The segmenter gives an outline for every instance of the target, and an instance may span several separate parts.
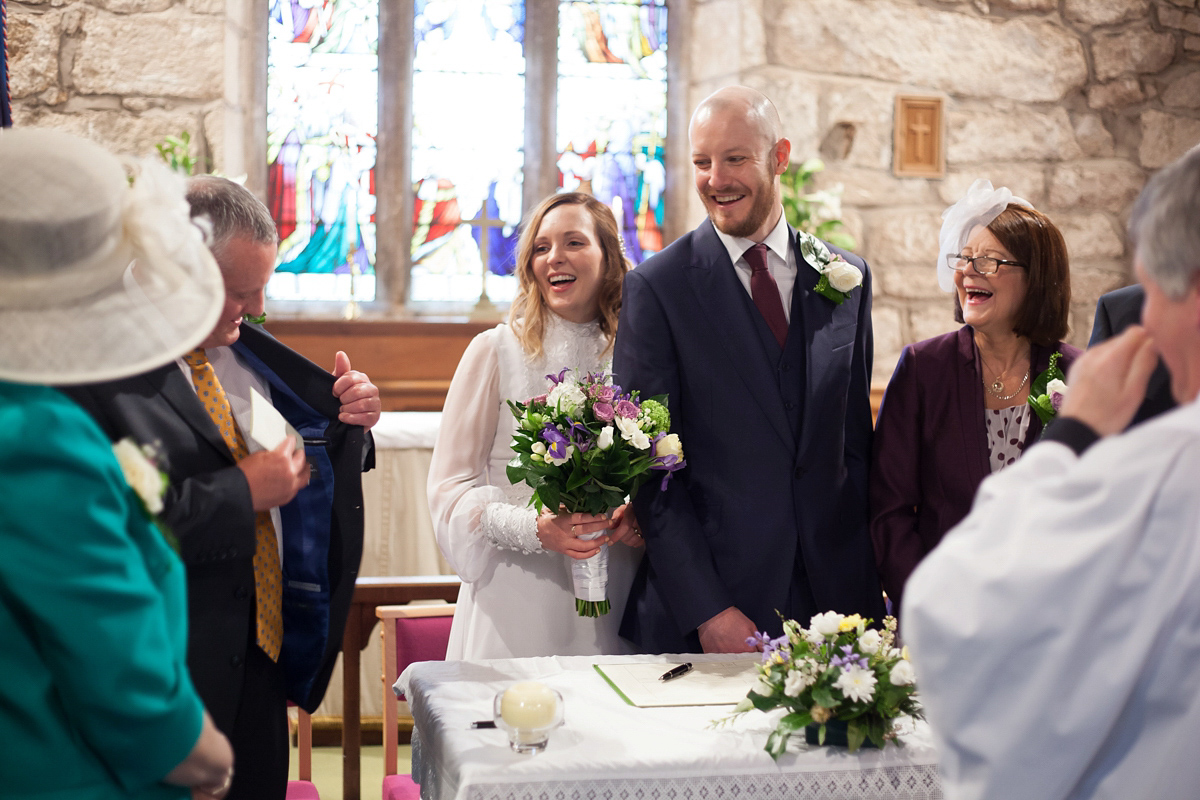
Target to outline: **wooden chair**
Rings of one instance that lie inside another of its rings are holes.
[[[311,716],[301,708],[298,712],[298,762],[299,780],[289,781],[286,792],[286,800],[320,800],[319,792],[312,782],[312,727]]]
[[[382,788],[382,800],[416,800],[420,797],[419,787],[409,774],[398,775],[398,699],[392,688],[400,674],[410,664],[418,661],[441,660],[445,658],[451,622],[455,608],[454,604],[404,605],[379,606],[375,609],[376,615],[382,622],[383,694],[383,734],[384,776]]]

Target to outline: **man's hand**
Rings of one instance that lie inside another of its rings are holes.
[[[335,355],[335,365],[332,374],[336,378],[332,393],[341,401],[339,420],[348,424],[359,425],[368,430],[379,421],[381,409],[381,402],[378,388],[371,382],[366,374],[351,369],[350,361],[345,351],[338,351]]]
[[[1147,383],[1157,364],[1157,351],[1152,341],[1141,326],[1130,326],[1122,334],[1084,352],[1073,364],[1067,379],[1068,390],[1059,414],[1085,423],[1102,437],[1122,432],[1132,420],[1145,396]]]
[[[250,488],[252,503],[255,511],[265,511],[288,503],[309,481],[309,469],[303,450],[296,450],[294,437],[289,436],[273,450],[254,453],[241,460],[237,465],[244,473]]]
[[[732,605],[700,625],[698,631],[703,653],[729,653],[752,652],[756,649],[746,643],[746,639],[753,636],[757,631],[755,624],[737,608]]]

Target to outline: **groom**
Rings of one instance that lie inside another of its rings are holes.
[[[867,529],[866,498],[872,424],[868,396],[872,355],[870,272],[862,258],[818,243],[819,253],[837,252],[860,273],[858,285],[834,281],[846,290],[841,304],[814,290],[820,278],[821,257],[801,254],[801,236],[782,219],[780,176],[788,167],[790,150],[775,107],[764,95],[745,87],[727,87],[706,98],[694,112],[689,130],[696,187],[710,218],[626,276],[613,365],[619,384],[646,397],[668,393],[673,431],[681,435],[688,466],[660,493],[658,482],[649,482],[633,501],[648,546],[632,589],[620,632],[643,652],[738,652],[754,649],[745,642],[756,630],[780,634],[778,611],[807,625],[811,615],[828,610],[882,618],[883,605]]]

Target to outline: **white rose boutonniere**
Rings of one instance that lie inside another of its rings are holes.
[[[179,551],[178,542],[172,533],[158,517],[164,509],[163,498],[169,481],[167,475],[157,467],[157,456],[153,447],[149,445],[140,446],[131,438],[127,437],[114,444],[113,451],[125,479],[138,498],[146,514],[161,532],[174,550]]]
[[[820,278],[814,287],[814,291],[840,305],[851,291],[862,285],[863,274],[860,269],[846,261],[842,256],[831,253],[822,241],[811,235],[802,231],[797,231],[800,252],[804,259],[820,273]]]

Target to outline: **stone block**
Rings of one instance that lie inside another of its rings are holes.
[[[92,0],[91,4],[110,12],[122,14],[157,12],[163,11],[173,6],[174,0]]]
[[[1127,31],[1098,33],[1093,36],[1092,51],[1096,78],[1103,82],[1116,77],[1133,73],[1157,73],[1173,62],[1175,48],[1175,37],[1169,33],[1159,33],[1147,28],[1139,28]]]
[[[1138,155],[1141,165],[1148,169],[1155,169],[1169,164],[1193,146],[1200,142],[1200,120],[1167,114],[1149,108],[1141,114],[1142,140],[1138,151]]]
[[[180,8],[163,13],[122,16],[100,11],[90,13],[84,24],[86,36],[79,46],[72,72],[73,85],[82,93],[101,94],[136,94],[193,99],[217,99],[223,95],[224,63],[224,25],[220,18],[190,14]]]
[[[1113,137],[1098,114],[1079,114],[1073,118],[1073,123],[1076,140],[1085,156],[1090,157],[1109,157],[1115,153]]]
[[[772,63],[823,73],[861,77],[930,88],[968,97],[1008,98],[1024,102],[1052,102],[1083,86],[1088,76],[1083,47],[1075,34],[1047,19],[1023,17],[1002,20],[892,0],[865,3],[852,0],[766,0],[763,17],[774,20],[767,33]],[[954,44],[987,42],[987,46],[972,49],[970,68],[964,69],[962,50]]]
[[[1039,208],[1044,205],[1046,194],[1046,183],[1045,168],[1040,165],[1018,164],[995,164],[985,163],[979,165],[977,169],[966,169],[949,173],[938,187],[940,201],[949,206],[963,197],[971,184],[978,179],[986,179],[991,181],[994,187],[1007,187],[1017,196]]]
[[[1078,213],[1054,213],[1051,218],[1062,233],[1067,245],[1068,255],[1072,263],[1081,260],[1103,258],[1115,259],[1124,256],[1124,240],[1115,223],[1108,215],[1101,213],[1082,214]]]
[[[743,70],[768,64],[762,16],[758,3],[739,0],[717,0],[694,8],[691,24],[690,63],[693,80],[703,80],[726,76],[736,78]]]
[[[822,94],[822,113],[819,122],[822,138],[838,125],[849,126],[854,132],[853,145],[843,159],[848,165],[886,170],[891,168],[895,94],[894,88],[861,82],[838,81],[824,84]]]
[[[785,135],[791,140],[793,157],[801,160],[816,155],[820,139],[818,124],[819,94],[811,77],[803,75],[792,69],[777,67],[763,67],[751,71],[742,77],[741,82],[765,94],[777,107]]]
[[[951,295],[946,295],[940,302],[930,302],[919,304],[914,304],[909,307],[909,334],[907,344],[917,342],[959,329],[962,324],[954,320],[954,303]]]
[[[1056,9],[1058,4],[1056,0],[990,0],[995,7],[1013,11],[1045,13]]]
[[[876,302],[872,308],[872,326],[874,341],[874,365],[872,383],[886,386],[887,381],[894,369],[895,363],[903,346],[902,321],[901,309]]]
[[[1160,4],[1157,8],[1157,15],[1160,24],[1165,27],[1183,30],[1191,34],[1200,34],[1200,15]]]
[[[1185,37],[1184,42],[1184,50],[1190,52],[1200,52],[1200,36],[1189,36],[1191,35]]]
[[[1145,183],[1147,177],[1141,168],[1125,160],[1073,162],[1056,167],[1052,175],[1050,185],[1050,206],[1055,209],[1090,208],[1105,210],[1119,215],[1130,207]]]
[[[226,11],[226,0],[186,0],[186,5],[188,9],[194,13],[203,14],[224,14]]]
[[[203,155],[211,162],[200,166],[208,170],[218,171],[224,174],[228,172],[229,165],[234,161],[226,151],[226,107],[220,103],[215,105],[204,113],[202,120],[203,139],[208,148]],[[241,162],[240,158],[235,160]]]
[[[1139,81],[1136,77],[1127,77],[1106,83],[1091,85],[1086,91],[1089,108],[1096,109],[1116,109],[1139,103],[1146,99]]]
[[[1063,14],[1066,19],[1090,27],[1115,24],[1146,16],[1149,12],[1150,0],[1065,0]]]
[[[1082,155],[1068,113],[1061,106],[1044,112],[1020,105],[962,108],[948,112],[947,166],[959,167],[965,163],[1008,161],[1054,161],[1075,159]]]
[[[939,287],[936,271],[936,254],[927,264],[916,266],[893,265],[886,268],[877,270],[877,278],[874,291],[881,296],[903,300],[934,300],[947,296]]]
[[[1120,268],[1114,263],[1093,264],[1088,261],[1078,265],[1072,261],[1071,276],[1072,304],[1093,309],[1100,295],[1129,284],[1129,276],[1127,271]],[[1090,323],[1087,328],[1090,335]]]
[[[18,14],[10,9],[9,14],[7,36],[8,70],[10,98],[17,99],[49,92],[54,96],[59,92],[58,79],[61,21],[61,12],[52,11],[41,14]]]
[[[176,135],[187,130],[195,140],[200,123],[195,112],[184,110],[170,110],[154,111],[138,116],[119,110],[82,111],[77,113],[62,113],[40,107],[31,111],[21,124],[55,128],[96,142],[115,152],[136,156],[158,157],[154,146],[170,135]]]
[[[941,225],[940,210],[907,209],[875,212],[864,216],[866,220],[866,236],[863,255],[873,263],[893,265],[904,264],[934,266],[938,253],[938,236]]]
[[[841,164],[829,163],[825,172],[818,174],[815,183],[820,188],[830,188],[839,183],[842,187],[842,198],[844,206],[867,208],[882,206],[900,206],[927,205],[934,201],[929,181],[923,178],[896,178],[888,171],[875,170]]]
[[[1193,66],[1193,70],[1173,80],[1162,94],[1162,100],[1165,106],[1194,110],[1200,109],[1200,69]]]

